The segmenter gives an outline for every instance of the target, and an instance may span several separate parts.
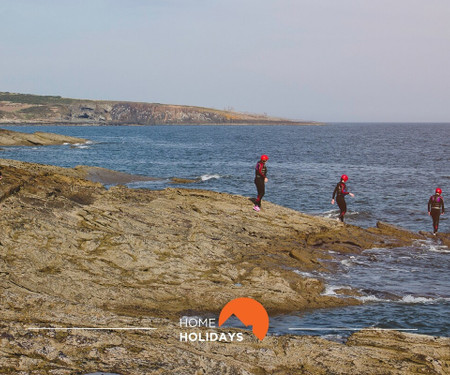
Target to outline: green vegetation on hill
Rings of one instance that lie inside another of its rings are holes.
[[[60,104],[72,104],[80,100],[67,98],[63,98],[60,96],[44,96],[28,94],[20,94],[5,92],[0,92],[0,101],[8,101],[18,103],[26,104],[45,105],[51,104],[55,105]]]

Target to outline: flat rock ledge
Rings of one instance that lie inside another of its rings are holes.
[[[101,184],[87,180],[85,169],[69,169],[0,159],[3,176],[0,185],[0,270],[1,312],[0,335],[0,372],[8,374],[82,374],[99,371],[128,374],[447,374],[450,368],[450,339],[393,332],[365,330],[355,333],[345,345],[307,336],[267,336],[262,342],[245,330],[243,342],[180,342],[178,321],[181,316],[205,313],[217,314],[228,301],[243,296],[255,298],[264,305],[270,314],[360,303],[356,299],[323,296],[324,286],[321,280],[305,277],[296,271],[322,270],[332,272],[325,260],[331,258],[330,249],[339,254],[353,254],[372,247],[396,248],[426,237],[386,224],[367,230],[326,219],[310,216],[267,202],[260,213],[252,212],[252,202],[245,197],[200,190],[168,189],[160,191],[136,190],[118,186],[107,189]],[[131,327],[155,327],[156,331],[56,331],[32,331],[29,327]],[[442,239],[448,240],[448,234],[441,234]]]
[[[31,146],[54,145],[61,145],[67,143],[71,144],[86,143],[87,141],[86,139],[61,135],[57,134],[44,132],[26,133],[8,130],[4,129],[0,129],[0,146]]]

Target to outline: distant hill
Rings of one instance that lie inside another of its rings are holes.
[[[235,124],[250,125],[255,124],[320,125],[316,122],[300,121],[271,117],[264,115],[251,114],[200,107],[151,103],[73,99],[56,96],[45,96],[0,92],[0,124],[67,124],[110,125],[159,125],[163,124],[184,125],[223,124]]]

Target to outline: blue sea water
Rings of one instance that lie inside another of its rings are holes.
[[[170,177],[197,179],[198,183],[176,186],[212,190],[255,197],[254,167],[262,153],[270,155],[265,200],[311,214],[334,218],[338,216],[338,208],[330,204],[333,188],[343,173],[349,175],[348,190],[356,194],[354,198],[347,197],[348,211],[346,222],[363,227],[373,226],[380,220],[414,230],[431,230],[431,220],[427,213],[427,202],[437,186],[442,187],[444,199],[450,190],[450,160],[448,142],[450,138],[450,124],[334,124],[326,126],[158,126],[137,127],[129,126],[98,127],[94,126],[39,126],[3,127],[24,132],[45,131],[86,138],[93,143],[72,146],[22,147],[2,147],[0,157],[67,167],[82,165],[98,166],[130,173],[162,178],[158,181],[132,183],[130,187],[156,189],[172,186]],[[327,293],[331,294],[339,286],[352,286],[361,289],[365,303],[361,306],[273,318],[271,322],[272,333],[295,333],[288,330],[289,326],[304,327],[314,325],[319,321],[323,327],[374,325],[386,328],[407,328],[418,329],[420,333],[450,336],[449,320],[450,312],[450,251],[436,241],[417,243],[414,247],[391,250],[370,250],[352,259],[339,260],[340,272],[332,278],[325,275],[312,275],[326,279],[328,286]],[[442,215],[439,231],[449,232],[448,215]],[[334,331],[324,331],[319,334],[338,334]],[[249,214],[253,214],[249,205]]]

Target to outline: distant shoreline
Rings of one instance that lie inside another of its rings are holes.
[[[294,123],[278,122],[268,123],[270,122],[262,123],[188,123],[181,123],[169,124],[170,123],[153,124],[120,123],[85,123],[69,122],[65,123],[61,122],[22,122],[18,123],[12,122],[0,122],[0,127],[3,126],[78,126],[82,127],[87,126],[101,126],[105,127],[124,126],[198,126],[326,126],[331,124],[329,123],[314,122]]]
[[[319,122],[308,120],[294,120],[262,114],[256,114],[187,105],[181,105],[120,101],[90,100],[66,98],[58,96],[47,96],[4,92],[0,92],[0,124],[14,125],[19,124],[44,125],[104,125],[108,126],[119,125],[256,125],[295,125],[300,126],[323,125]]]

